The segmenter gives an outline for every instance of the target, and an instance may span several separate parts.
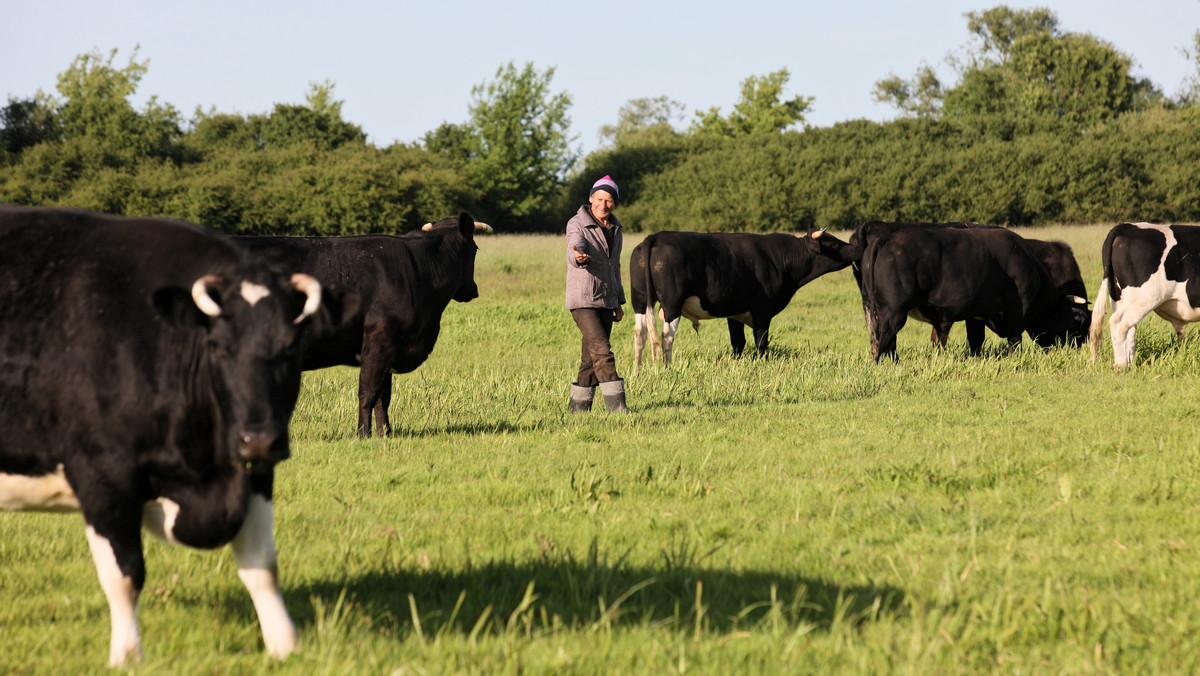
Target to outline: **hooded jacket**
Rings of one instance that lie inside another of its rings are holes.
[[[620,259],[623,241],[621,224],[615,215],[609,214],[612,231],[612,246],[610,251],[601,225],[593,218],[588,205],[583,205],[569,221],[566,230],[567,275],[566,282],[566,309],[599,308],[615,309],[627,301],[621,279]],[[572,246],[580,252],[592,257],[586,265],[577,264]]]

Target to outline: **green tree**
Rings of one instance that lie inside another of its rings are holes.
[[[341,112],[342,102],[333,100],[333,84],[327,80],[322,83],[310,83],[310,89],[306,96],[306,105],[275,104],[272,114],[251,116],[250,123],[260,147],[285,147],[297,144],[306,144],[318,149],[331,150],[346,144],[364,144],[367,137],[360,127],[343,120]]]
[[[904,80],[894,74],[875,83],[873,98],[877,103],[890,103],[908,117],[934,118],[939,114],[944,93],[942,84],[933,68],[924,64],[912,79]]]
[[[463,125],[443,125],[425,137],[425,148],[465,164],[467,172],[482,194],[481,201],[490,219],[508,220],[505,225],[515,229],[544,229],[568,172],[580,156],[579,151],[571,147],[569,108],[572,100],[566,92],[552,93],[550,88],[555,68],[540,72],[530,63],[519,69],[511,62],[497,69],[495,80],[472,87],[469,122]]]
[[[783,89],[790,77],[787,67],[764,76],[751,76],[741,83],[741,98],[728,118],[721,116],[719,107],[712,107],[707,112],[697,111],[691,130],[698,134],[731,137],[762,133],[779,133],[792,125],[804,121],[804,113],[810,109],[813,99],[798,95],[785,101],[781,100]]]
[[[179,115],[172,105],[159,105],[156,97],[151,96],[142,111],[135,110],[129,99],[136,93],[138,85],[148,69],[148,61],[138,62],[136,47],[126,67],[118,69],[112,64],[119,50],[113,49],[106,59],[96,51],[78,56],[67,70],[58,76],[57,90],[65,100],[59,108],[58,116],[65,140],[84,140],[96,143],[107,152],[122,156],[126,162],[141,156],[169,156],[181,133]]]
[[[968,19],[967,30],[981,42],[979,56],[984,59],[990,59],[994,53],[996,61],[1002,64],[1007,62],[1013,46],[1018,40],[1031,35],[1059,36],[1057,15],[1047,8],[1014,9],[1002,5],[980,12],[967,12],[964,16]]]
[[[62,131],[56,108],[48,98],[40,93],[32,99],[15,99],[10,97],[7,105],[0,109],[0,150],[15,154],[19,153],[25,149],[47,141],[61,141]]]
[[[618,110],[618,122],[614,125],[603,125],[599,133],[601,145],[605,147],[616,147],[628,142],[634,137],[649,134],[661,136],[669,136],[675,133],[672,121],[681,120],[685,108],[684,104],[664,96],[652,98],[639,98],[630,100]]]

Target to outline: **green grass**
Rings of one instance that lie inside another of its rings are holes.
[[[1200,665],[1194,637],[1200,627],[1199,349],[1192,343],[1176,346],[1169,325],[1154,317],[1141,325],[1136,368],[1114,373],[1106,334],[1101,363],[1089,365],[1086,349],[1039,351],[1027,341],[1014,356],[990,333],[983,358],[967,358],[963,327],[955,327],[947,351],[930,348],[928,325],[912,323],[900,333],[899,363],[873,364],[856,289],[848,270],[803,287],[772,328],[772,358],[731,359],[723,321],[680,330],[672,367],[648,366],[632,374],[632,321],[617,324],[613,341],[636,416],[566,416],[567,390],[578,364],[578,333],[562,305],[564,263],[560,237],[498,236],[479,240],[479,300],[448,307],[435,354],[416,374],[395,377],[390,439],[354,438],[356,370],[310,372],[294,418],[292,458],[279,467],[276,514],[283,590],[303,645],[283,664],[265,658],[256,619],[229,553],[174,549],[147,538],[148,579],[140,610],[145,656],[136,673],[865,673],[1196,673]],[[0,514],[0,672],[49,674],[104,671],[109,619],[77,515]],[[1038,229],[1032,235],[1071,243],[1094,295],[1105,227]]]

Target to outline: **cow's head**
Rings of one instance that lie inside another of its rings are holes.
[[[248,264],[222,274],[209,274],[198,279],[185,292],[173,286],[156,291],[153,300],[161,317],[188,337],[182,341],[197,346],[182,381],[197,389],[193,398],[214,411],[211,419],[216,465],[230,463],[251,472],[266,471],[290,455],[288,424],[298,396],[304,338],[330,332],[357,310],[358,294],[324,289],[315,278],[301,274],[288,274]]]
[[[824,229],[811,229],[804,234],[797,236],[806,257],[811,259],[809,271],[797,282],[802,285],[821,275],[842,269],[861,259],[861,248],[843,241],[830,234]]]
[[[452,298],[459,302],[467,302],[478,297],[479,293],[474,278],[474,263],[478,248],[474,241],[474,236],[477,232],[490,233],[494,232],[491,226],[485,223],[475,221],[468,213],[464,212],[457,217],[446,218],[434,223],[426,223],[422,228],[423,232],[442,233],[451,240],[447,244],[455,249],[456,254],[451,257],[457,261],[458,284]]]
[[[1079,347],[1087,341],[1091,320],[1091,313],[1088,307],[1088,300],[1082,296],[1068,295],[1058,298],[1058,304],[1051,310],[1050,315],[1044,326],[1031,330],[1030,334],[1038,345],[1044,348],[1064,344],[1074,347]]]

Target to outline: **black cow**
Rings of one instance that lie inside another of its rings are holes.
[[[977,338],[973,338],[968,324],[968,340],[981,342],[983,324],[1008,341],[1011,352],[1019,345],[1025,331],[1043,348],[1062,341],[1079,341],[1086,335],[1088,314],[1071,299],[1062,294],[1027,242],[1017,234],[1002,228],[906,228],[875,239],[863,254],[861,264],[863,302],[867,310],[873,357],[896,356],[896,336],[911,312],[935,326],[965,320],[980,320]]]
[[[1071,248],[1063,242],[1025,238],[1034,254],[1047,270],[1062,295],[1070,300],[1082,312],[1088,312],[1086,287]],[[928,223],[918,222],[881,222],[875,221],[861,224],[851,236],[850,241],[865,251],[873,241],[898,230],[910,228],[954,228],[959,229],[1000,227],[967,222]],[[981,352],[984,339],[983,323],[975,318],[966,320],[969,352],[975,356]],[[953,322],[934,323],[931,333],[931,342],[942,347],[946,346]],[[862,288],[862,276],[859,267],[855,266],[853,272],[861,294]],[[909,316],[920,321],[929,321],[914,309]],[[863,304],[869,327],[872,318],[866,312],[867,303],[864,295]],[[1070,339],[1075,347],[1080,344],[1080,338],[1074,337]]]
[[[1113,313],[1109,323],[1115,367],[1122,368],[1133,363],[1136,350],[1136,331],[1138,323],[1152,311],[1171,323],[1179,340],[1183,341],[1185,324],[1200,321],[1200,226],[1125,223],[1115,226],[1108,234],[1102,248],[1103,277],[1093,309],[1089,335],[1091,361],[1095,362],[1108,302],[1112,301]]]
[[[119,665],[141,653],[135,607],[146,577],[140,529],[176,544],[209,549],[232,542],[240,576],[253,599],[268,653],[281,658],[293,651],[297,637],[277,587],[272,504],[273,465],[289,456],[288,424],[299,389],[303,330],[332,327],[356,300],[325,291],[311,276],[286,274],[269,267],[230,240],[183,222],[146,218],[128,219],[72,210],[0,207],[0,468],[0,509],[82,512],[91,551],[111,614],[110,664]]]
[[[635,365],[639,366],[648,332],[654,354],[659,350],[653,307],[658,302],[663,323],[661,349],[665,365],[670,363],[674,337],[681,317],[687,317],[698,331],[700,320],[726,317],[734,356],[741,356],[746,343],[744,326],[751,327],[759,355],[766,355],[771,320],[786,307],[799,288],[824,274],[844,268],[859,258],[859,249],[821,230],[809,230],[805,235],[729,233],[662,232],[649,235],[633,250],[630,261],[631,303],[635,313]]]
[[[378,435],[389,435],[391,427],[388,412],[391,396],[391,375],[413,372],[433,351],[440,329],[441,315],[451,299],[465,303],[479,296],[473,272],[477,248],[474,238],[476,230],[491,232],[490,226],[476,222],[467,213],[424,226],[422,231],[401,237],[386,235],[331,237],[238,237],[240,242],[286,267],[315,276],[324,285],[355,290],[361,297],[361,311],[336,332],[312,341],[303,358],[304,371],[341,365],[360,366],[358,397],[358,435],[370,436],[373,410]]]

